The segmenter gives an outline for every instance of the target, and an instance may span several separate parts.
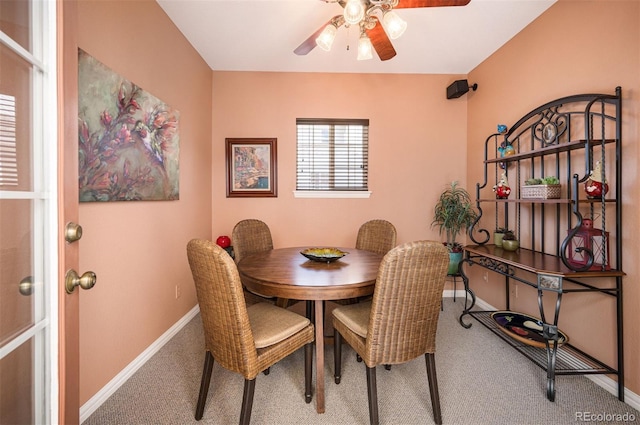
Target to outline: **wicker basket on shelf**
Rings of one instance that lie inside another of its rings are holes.
[[[559,199],[561,195],[561,184],[553,184],[547,185],[541,184],[539,185],[525,185],[521,186],[521,198],[526,199]]]

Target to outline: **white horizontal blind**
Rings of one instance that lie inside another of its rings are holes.
[[[296,189],[300,191],[368,191],[368,135],[369,119],[297,119],[297,162]]]
[[[16,151],[16,127],[15,104],[15,97],[8,95],[0,94],[0,186],[17,186],[18,182],[17,158]]]

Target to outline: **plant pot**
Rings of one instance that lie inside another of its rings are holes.
[[[450,252],[449,254],[450,260],[448,270],[448,275],[457,275],[458,273],[460,260],[461,262],[463,257],[463,252]]]
[[[496,233],[498,232],[494,233],[494,242],[495,246],[500,247],[504,246],[503,245],[503,241],[504,233]]]
[[[503,239],[502,243],[502,247],[504,250],[511,251],[516,251],[519,247],[519,241],[517,240],[505,240]]]

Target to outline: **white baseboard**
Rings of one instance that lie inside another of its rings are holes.
[[[583,375],[608,392],[617,397],[618,385],[615,380],[606,375]],[[640,396],[627,388],[624,388],[624,397],[625,403],[637,410],[640,410]],[[498,309],[479,298],[476,298],[476,306],[480,309],[489,311]]]
[[[121,386],[142,366],[156,353],[194,317],[199,313],[199,306],[197,305],[170,328],[120,372],[80,408],[80,422],[81,424],[89,417]]]
[[[618,386],[617,382],[608,376],[604,375],[585,375],[588,379],[592,380],[595,384],[601,387],[616,397],[617,397]],[[640,410],[640,396],[631,391],[625,387],[624,392],[624,397],[625,403],[637,410]]]
[[[449,289],[443,291],[443,297],[446,298],[454,298],[454,292],[456,301],[460,299],[464,301],[465,296],[465,292],[464,289],[451,290]]]

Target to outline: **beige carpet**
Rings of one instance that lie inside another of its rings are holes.
[[[455,303],[449,297],[445,301],[438,328],[436,360],[443,419],[444,424],[573,424],[582,422],[576,415],[586,417],[599,424],[624,422],[598,419],[633,417],[632,423],[640,423],[640,413],[582,376],[559,376],[556,380],[556,402],[546,400],[546,373],[474,320],[472,329],[464,329],[456,321],[463,307],[460,299]],[[194,415],[204,357],[201,321],[198,315],[85,421],[84,425],[107,424],[238,424],[244,379],[215,365],[203,420],[195,422]],[[354,352],[348,347],[343,348],[343,372],[340,386],[333,383],[333,349],[329,345],[326,352],[326,413],[320,415],[315,412],[315,398],[310,405],[304,403],[303,352],[299,351],[273,367],[269,376],[258,375],[251,420],[253,424],[369,424],[364,364],[356,362]],[[403,365],[394,365],[391,372],[379,367],[377,372],[380,424],[433,424],[424,356]]]

